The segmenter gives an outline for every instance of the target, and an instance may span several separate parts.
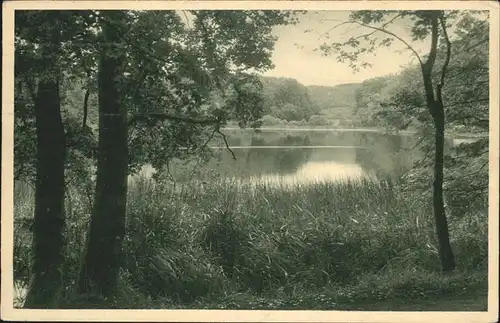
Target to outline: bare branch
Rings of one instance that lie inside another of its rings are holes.
[[[473,68],[475,69],[467,68],[460,69],[460,71],[456,73],[451,75],[452,76],[448,75],[448,77],[449,79],[454,78],[458,76],[460,76],[466,73],[471,72],[471,70],[476,71],[478,71],[487,72],[484,74],[488,75],[489,69],[490,68],[477,67]]]
[[[469,47],[463,50],[465,52],[470,50],[474,48],[483,44],[484,43],[489,42],[489,38],[485,39],[476,43],[477,44],[472,45]]]
[[[350,23],[354,23],[367,28],[373,29],[373,30],[382,32],[391,36],[397,39],[405,45],[416,57],[421,65],[423,65],[423,63],[419,55],[414,48],[403,39],[397,35],[392,32],[385,29],[384,29],[389,23],[393,21],[400,16],[398,14],[397,16],[393,18],[393,19],[386,23],[381,27],[377,27],[368,25],[360,22],[358,21],[353,21]]]
[[[477,121],[480,124],[484,126],[488,126],[489,124],[489,119],[487,118],[481,118],[477,116],[468,114],[470,115],[463,115],[456,117],[449,118],[451,119],[450,122],[458,121],[462,121],[468,119],[473,119]]]
[[[359,26],[359,25],[351,29],[349,29],[342,33],[340,33],[340,35],[344,35],[349,33],[353,31],[362,27],[363,26]]]
[[[323,19],[320,21],[335,21],[339,22],[339,23],[335,25],[323,33],[323,35],[326,35],[333,30],[343,25],[349,24],[353,22],[349,21],[342,21],[331,19]],[[320,37],[322,36],[321,34]]]
[[[225,134],[220,131],[220,129],[217,129],[216,132],[220,134],[224,142],[227,149],[231,154],[233,159],[236,160],[236,157],[234,153],[230,148],[227,141],[226,136]]]
[[[457,102],[443,106],[445,107],[449,107],[463,104],[476,103],[489,101],[489,98],[481,98],[483,99],[478,99],[469,101],[465,101]]]

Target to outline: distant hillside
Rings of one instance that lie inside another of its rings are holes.
[[[327,109],[343,107],[349,107],[354,108],[356,105],[355,95],[355,91],[361,86],[361,83],[350,83],[346,84],[342,84],[331,87],[329,86],[307,86],[310,95],[312,100],[321,107],[322,110]]]
[[[268,77],[262,76],[261,80],[263,84],[266,110],[271,115],[280,119],[295,120],[299,120],[302,118],[296,112],[287,117],[283,110],[288,110],[294,106],[298,106],[297,111],[303,111],[309,109],[311,110],[305,113],[306,118],[314,114],[320,114],[331,120],[352,120],[356,105],[356,92],[360,87],[362,83],[356,83],[342,84],[334,86],[305,86],[293,78],[275,77]],[[288,105],[279,111],[274,108],[277,106],[283,106],[284,103],[294,104],[292,106]]]
[[[342,84],[330,87],[328,86],[308,86],[307,88],[312,101],[320,108],[322,114],[330,119],[343,120],[349,120],[353,118],[356,105],[356,101],[355,92],[360,88],[361,84],[359,83],[349,83],[347,84]]]
[[[347,83],[334,86],[319,86],[317,85],[305,86],[309,95],[310,99],[322,109],[329,109],[339,107],[349,107],[354,108],[356,105],[355,96],[355,92],[361,85],[361,83]],[[292,78],[276,77],[261,76],[261,80],[264,86],[265,91],[275,87],[287,80],[296,82],[303,86],[300,82]]]

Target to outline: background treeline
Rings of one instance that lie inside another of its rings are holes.
[[[337,126],[341,125],[350,126],[355,122],[352,120],[355,103],[355,90],[360,86],[357,84],[343,84],[335,86],[305,86],[293,78],[287,78],[267,77],[261,76],[260,79],[263,85],[264,115],[262,119],[264,125],[314,126]]]
[[[488,25],[483,19],[479,21],[470,16],[457,24],[455,32],[456,36],[451,42],[451,56],[445,77],[445,86],[443,90],[443,99],[446,103],[445,112],[448,132],[488,133],[489,93],[489,30]],[[428,124],[428,115],[425,110],[423,86],[418,65],[410,65],[397,74],[365,80],[356,91],[354,117],[361,125],[372,126],[388,126],[394,129],[419,129]],[[436,61],[437,69],[433,76],[434,82],[438,82],[440,76],[439,69],[445,62],[444,45],[441,45]]]
[[[344,84],[333,86],[304,86],[296,80],[289,78],[261,77],[264,90],[265,113],[264,124],[276,124],[288,122],[292,125],[327,125],[367,127],[390,127],[394,129],[417,129],[422,125],[428,124],[423,100],[424,96],[419,67],[414,64],[406,67],[397,74],[378,77],[366,80],[362,83]],[[455,31],[457,36],[451,41],[452,56],[446,76],[446,86],[443,91],[447,103],[446,112],[448,132],[487,133],[487,118],[489,106],[488,99],[489,81],[488,26],[483,21],[478,22],[470,18],[462,20]],[[442,66],[446,57],[441,50],[435,65]],[[436,82],[440,76],[437,71],[434,76]]]

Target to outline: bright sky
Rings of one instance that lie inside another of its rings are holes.
[[[274,69],[266,72],[265,76],[286,77],[294,78],[305,85],[323,85],[332,86],[344,83],[356,83],[375,77],[395,73],[401,70],[401,67],[410,63],[410,59],[414,58],[402,43],[396,42],[389,48],[380,49],[370,56],[366,56],[365,60],[373,65],[356,73],[346,63],[338,63],[335,56],[323,57],[320,51],[312,51],[329,40],[323,34],[341,21],[346,21],[349,15],[349,11],[310,11],[300,18],[300,23],[294,26],[279,26],[273,31],[278,38],[273,56]],[[344,25],[329,32],[331,42],[343,42],[353,36],[357,36],[372,31],[363,27],[355,28],[355,25]],[[428,42],[411,42],[409,35],[409,28],[403,21],[393,25],[388,29],[407,41],[421,54],[427,51],[429,46]],[[300,50],[295,44],[303,46]],[[313,32],[304,33],[308,29]]]

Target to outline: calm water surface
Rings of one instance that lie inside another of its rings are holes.
[[[236,130],[227,131],[229,143],[236,156],[236,160],[232,160],[231,155],[222,149],[219,161],[211,165],[215,170],[227,176],[247,180],[253,182],[263,181],[275,183],[290,184],[295,183],[308,184],[320,181],[336,181],[348,179],[357,179],[373,176],[381,172],[387,172],[409,165],[415,156],[409,150],[414,142],[410,136],[393,136],[375,132],[345,131],[290,131],[281,129],[256,133],[252,131]]]
[[[381,131],[342,129],[338,130],[268,129],[259,132],[234,128],[224,130],[227,136],[228,143],[237,160],[233,159],[231,153],[225,149],[222,142],[214,142],[211,146],[217,151],[216,156],[201,168],[201,172],[209,171],[225,178],[234,179],[245,182],[255,183],[263,181],[278,184],[308,184],[320,181],[334,182],[350,179],[372,178],[378,175],[395,173],[399,169],[411,167],[414,161],[422,156],[418,150],[413,149],[417,141],[412,133],[405,133],[397,135],[386,134]],[[447,139],[447,148],[462,142],[470,142],[472,139]],[[181,173],[181,167],[172,166],[171,173]]]

